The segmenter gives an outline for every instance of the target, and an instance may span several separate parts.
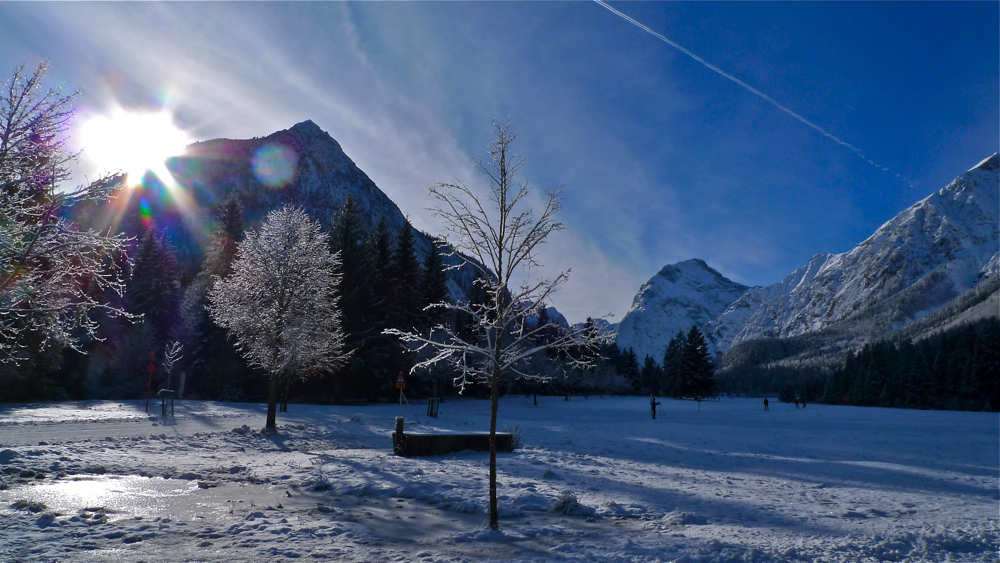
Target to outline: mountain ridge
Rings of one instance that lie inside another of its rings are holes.
[[[354,163],[335,139],[310,119],[265,136],[248,139],[219,138],[191,143],[183,154],[166,161],[172,178],[165,180],[147,172],[142,185],[119,194],[115,203],[97,211],[85,211],[93,217],[87,221],[101,229],[109,228],[137,236],[151,228],[164,233],[187,269],[196,268],[203,258],[216,208],[230,193],[235,193],[243,207],[245,223],[248,228],[263,220],[267,212],[286,204],[300,205],[325,228],[329,229],[347,197],[352,195],[361,210],[364,227],[370,231],[382,217],[390,232],[396,235],[406,222],[406,217],[396,204]],[[452,300],[465,299],[475,275],[471,266],[448,270],[446,284]],[[417,258],[421,263],[433,244],[433,236],[411,227]],[[462,258],[441,254],[445,266],[460,266]],[[170,179],[180,188],[180,195]]]
[[[775,285],[752,287],[731,300],[715,318],[705,321],[690,316],[688,326],[700,326],[717,351],[722,352],[743,342],[765,338],[783,338],[818,332],[848,322],[873,324],[861,331],[868,337],[893,331],[938,310],[975,287],[985,276],[995,275],[1000,267],[1000,239],[998,213],[1000,206],[1000,156],[994,153],[945,186],[889,219],[853,249],[839,254],[819,253]],[[672,336],[665,333],[665,326],[647,326],[656,321],[648,315],[634,316],[633,312],[677,306],[663,299],[654,304],[646,288],[659,274],[638,291],[629,314],[620,324],[617,340],[622,347],[633,346],[640,357],[647,353],[659,353]],[[636,339],[636,333],[659,335],[659,341]],[[729,293],[710,296],[714,303],[730,298]],[[663,312],[660,317],[680,316],[680,312]],[[685,310],[698,304],[684,303]]]

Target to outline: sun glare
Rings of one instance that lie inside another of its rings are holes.
[[[80,133],[85,154],[97,164],[100,169],[112,171],[122,170],[127,173],[130,185],[138,184],[147,170],[152,171],[161,177],[166,173],[165,162],[167,158],[181,154],[190,140],[182,130],[175,126],[169,113],[136,113],[120,111],[110,117],[98,116],[85,123]]]

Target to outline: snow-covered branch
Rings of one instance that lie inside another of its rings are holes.
[[[128,316],[121,308],[108,304],[108,292],[120,296],[124,293],[123,266],[129,262],[125,250],[128,239],[122,235],[81,229],[66,218],[66,210],[76,204],[103,200],[122,184],[123,175],[107,175],[94,182],[69,191],[61,191],[61,184],[69,178],[68,164],[76,158],[65,151],[63,138],[72,114],[72,103],[76,94],[65,96],[57,89],[42,90],[41,82],[49,65],[44,61],[30,74],[22,64],[0,88],[0,363],[20,361],[25,353],[29,335],[36,334],[42,348],[53,345],[79,349],[80,338],[99,339],[96,331],[98,324],[91,314],[98,310],[109,316]]]

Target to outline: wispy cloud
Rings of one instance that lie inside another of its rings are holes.
[[[846,251],[896,212],[925,194],[882,183],[886,176],[772,105],[776,99],[808,100],[837,118],[829,131],[850,131],[891,149],[891,161],[917,161],[942,184],[984,156],[975,146],[996,146],[996,64],[996,48],[982,55],[982,42],[996,46],[995,28],[968,39],[969,18],[952,17],[946,44],[913,27],[912,36],[926,37],[927,49],[953,49],[940,66],[926,58],[912,59],[916,42],[895,40],[895,30],[867,34],[878,48],[845,41],[859,25],[876,31],[895,4],[771,4],[762,17],[752,3],[722,8],[712,3],[634,3],[628,13],[704,57],[698,63],[589,3],[0,3],[0,69],[49,56],[54,80],[84,89],[83,113],[101,113],[118,104],[134,109],[168,107],[194,139],[259,137],[310,118],[339,141],[347,153],[422,230],[439,234],[442,228],[428,209],[427,186],[455,179],[484,188],[469,157],[484,158],[492,118],[510,118],[521,136],[516,149],[527,157],[523,178],[541,189],[565,188],[564,231],[541,251],[547,277],[572,267],[572,278],[554,302],[573,321],[610,310],[622,317],[638,287],[665,264],[696,257],[743,283],[772,283],[819,251]],[[785,80],[773,99],[757,96],[701,66],[708,60],[751,77],[773,70]],[[935,30],[956,7],[995,18],[995,4],[934,3],[905,8]],[[943,91],[929,95],[931,80],[907,69],[910,60],[922,60]],[[764,56],[754,50],[780,31],[786,45]],[[810,42],[812,50],[779,62],[779,56]],[[840,77],[855,79],[840,96]],[[806,29],[802,15],[814,16],[813,26]],[[80,173],[96,173],[84,159]],[[837,21],[851,33],[838,37]],[[862,68],[875,57],[882,66]],[[765,30],[754,18],[769,17]]]

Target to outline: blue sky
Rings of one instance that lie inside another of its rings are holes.
[[[524,178],[540,189],[565,188],[564,230],[542,252],[549,274],[572,267],[571,279],[553,300],[572,322],[612,311],[620,320],[640,285],[666,264],[697,257],[732,279],[750,285],[774,283],[818,253],[847,251],[900,211],[934,191],[997,150],[1000,133],[1000,4],[993,2],[780,2],[612,2],[613,6],[755,88],[863,152],[875,166],[677,50],[592,2],[370,2],[358,3],[0,3],[0,69],[50,58],[50,84],[83,89],[79,122],[119,105],[132,109],[170,109],[192,139],[260,137],[308,118],[329,132],[419,228],[440,233],[425,187],[456,178],[478,184],[469,157],[484,157],[492,118],[510,118],[525,162]],[[93,164],[82,160],[80,173],[94,174]]]

